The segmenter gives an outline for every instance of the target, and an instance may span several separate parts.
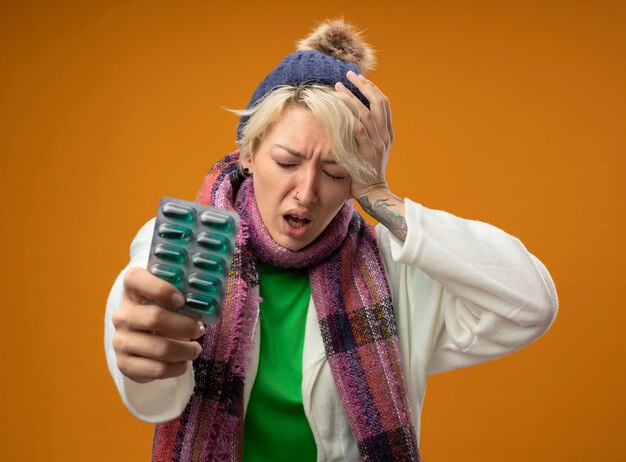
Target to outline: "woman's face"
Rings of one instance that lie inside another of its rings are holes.
[[[346,200],[350,198],[351,180],[346,170],[336,163],[327,137],[322,126],[308,109],[296,106],[287,109],[263,139],[258,149],[251,158],[242,163],[253,175],[253,183],[257,202],[261,217],[272,238],[279,244],[290,250],[300,250],[315,240],[332,220]]]

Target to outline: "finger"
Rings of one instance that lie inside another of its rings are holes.
[[[113,347],[116,353],[125,355],[141,357],[171,363],[191,361],[197,358],[203,349],[198,342],[177,340],[143,332],[123,331],[115,334],[112,341]]]
[[[119,310],[113,314],[112,320],[113,324],[117,330],[127,330],[134,331],[155,332],[162,336],[182,340],[196,339],[202,336],[205,332],[204,325],[196,319],[185,315],[168,310],[160,306],[152,304],[145,304],[139,305],[127,300],[125,300]]]
[[[155,380],[176,377],[183,375],[187,369],[187,362],[170,363],[166,363],[147,358],[127,355],[117,355],[117,365],[122,374],[134,381],[141,383],[149,382]]]
[[[387,130],[390,135],[391,141],[393,141],[393,131],[391,111],[389,98],[379,89],[374,82],[363,77],[367,80],[372,87],[377,91],[378,96],[381,100],[381,104],[380,106],[385,115],[386,121]]]
[[[378,88],[374,82],[368,79],[362,74],[357,74],[352,71],[348,71],[346,74],[347,79],[354,85],[358,88],[361,93],[367,98],[370,103],[374,100],[383,99],[380,97],[385,97],[384,93]]]
[[[370,108],[369,109],[375,122],[381,137],[384,137],[382,131],[385,130],[389,130],[389,122],[390,108],[389,101],[385,94],[371,81],[361,74],[357,74],[350,70],[346,75],[347,79],[368,99]]]
[[[374,139],[379,138],[378,130],[376,126],[376,122],[373,117],[369,109],[346,87],[340,82],[338,82],[334,85],[336,90],[346,95],[355,102],[358,112],[358,124],[355,128],[355,134],[359,137],[366,139]]]
[[[171,284],[155,276],[145,269],[141,268],[131,268],[126,273],[124,279],[124,285],[125,291],[134,302],[139,304],[145,302],[146,300],[153,301],[160,305],[177,308],[185,304],[182,294]]]
[[[390,106],[390,102],[388,98],[386,100],[386,115],[387,129],[389,136],[389,142],[393,142],[395,138],[392,121],[392,116]]]

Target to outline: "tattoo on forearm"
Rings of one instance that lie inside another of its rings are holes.
[[[367,213],[375,218],[392,232],[397,237],[403,241],[406,239],[407,233],[407,226],[405,218],[397,210],[393,211],[394,205],[389,199],[384,199],[376,200],[373,205],[366,196],[357,199],[359,203]]]

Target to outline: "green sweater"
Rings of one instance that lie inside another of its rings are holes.
[[[302,401],[302,361],[305,325],[310,296],[308,272],[274,267],[266,264],[260,264],[260,295],[263,300],[260,306],[260,321],[261,335],[258,370],[247,408],[245,419],[243,461],[248,462],[270,462],[290,461],[307,462],[316,460],[316,448],[313,436],[304,412]]]

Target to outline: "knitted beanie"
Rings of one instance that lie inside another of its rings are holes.
[[[337,82],[341,82],[369,108],[369,103],[366,97],[353,85],[346,79],[346,73],[351,70],[357,74],[364,73],[371,69],[375,63],[374,53],[371,47],[362,40],[360,32],[340,18],[323,22],[307,37],[298,42],[296,51],[288,55],[267,75],[256,89],[246,108],[249,109],[267,94],[279,86],[289,85],[293,86],[315,84],[334,87]],[[237,127],[238,140],[247,120],[248,116],[242,116]]]

